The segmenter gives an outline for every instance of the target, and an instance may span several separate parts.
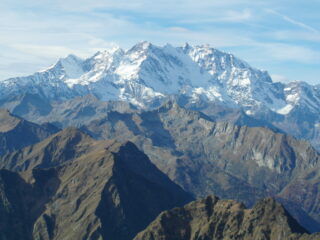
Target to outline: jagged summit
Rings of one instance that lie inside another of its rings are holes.
[[[252,240],[256,239],[267,240],[285,239],[296,240],[314,240],[319,239],[319,234],[309,235],[288,213],[281,205],[271,198],[267,198],[260,201],[251,209],[246,209],[243,204],[230,200],[221,200],[214,196],[208,196],[207,198],[190,203],[181,208],[176,208],[162,213],[143,231],[138,234],[134,239],[136,240],[163,239],[170,240],[209,239]]]
[[[99,51],[91,57],[84,60],[73,55],[62,58],[54,65],[46,70],[27,77],[13,78],[2,81],[0,87],[1,96],[5,98],[8,94],[15,95],[25,92],[40,93],[51,99],[69,99],[75,96],[92,94],[103,100],[123,100],[128,101],[137,106],[142,107],[150,106],[164,99],[169,95],[182,95],[188,97],[190,102],[204,101],[209,102],[217,102],[235,108],[243,107],[247,114],[253,115],[265,108],[278,114],[288,114],[294,107],[292,100],[293,90],[289,91],[291,84],[286,85],[278,83],[273,83],[267,72],[252,67],[247,63],[231,54],[223,52],[206,45],[192,46],[187,43],[181,47],[174,47],[169,44],[162,46],[157,46],[145,41],[137,44],[128,50],[124,50],[119,47],[113,47],[104,51]],[[304,96],[300,96],[297,101],[305,102]],[[303,83],[297,83],[298,85],[303,87]],[[315,91],[314,87],[308,86]]]
[[[16,88],[22,85],[26,87],[25,91],[40,91],[41,85],[52,85],[51,93],[57,91],[57,84],[65,88],[65,93],[52,94],[48,93],[49,97],[53,95],[57,98],[67,98],[68,92],[72,92],[71,96],[87,93],[92,93],[104,100],[117,99],[124,100],[128,100],[136,105],[143,106],[154,99],[161,98],[169,94],[186,94],[194,99],[200,96],[204,96],[210,101],[214,100],[231,103],[232,101],[226,92],[219,86],[223,80],[221,75],[227,75],[223,72],[233,70],[230,67],[242,69],[246,68],[250,71],[260,71],[255,69],[251,69],[248,64],[236,58],[232,55],[221,52],[206,45],[193,47],[188,44],[183,47],[174,47],[169,44],[162,47],[156,46],[148,42],[142,42],[137,44],[130,49],[125,51],[118,47],[114,47],[108,50],[97,52],[93,57],[83,60],[73,55],[60,59],[56,64],[44,71],[39,72],[34,75],[23,78],[9,79],[2,82],[2,88]]]

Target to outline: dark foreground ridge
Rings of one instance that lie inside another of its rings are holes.
[[[22,172],[16,173],[9,170],[0,170],[0,229],[4,229],[0,234],[0,239],[21,240],[41,239],[46,240],[77,239],[106,239],[131,240],[138,232],[142,230],[163,211],[177,206],[181,206],[192,200],[191,196],[174,183],[151,163],[148,157],[131,142],[120,143],[115,141],[96,141],[74,128],[69,128],[51,137],[40,143],[17,152],[15,157],[7,158],[13,160],[8,162],[7,168],[12,168]],[[20,166],[18,170],[14,166],[14,160]]]
[[[234,240],[320,240],[320,233],[309,235],[306,230],[299,225],[280,204],[270,197],[259,201],[253,208],[248,209],[242,204],[232,200],[221,200],[214,196],[210,196],[204,199],[192,202],[185,206],[180,208],[176,208],[162,213],[143,231],[138,234],[134,240],[224,240],[222,239]]]

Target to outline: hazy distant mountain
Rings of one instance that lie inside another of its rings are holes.
[[[106,102],[100,101],[95,97],[91,95],[86,95],[88,96],[79,97],[60,103],[55,103],[55,102],[51,104],[52,109],[50,113],[46,115],[42,116],[37,116],[36,121],[40,123],[49,122],[63,128],[70,126],[79,127],[89,123],[93,120],[102,118],[106,116],[110,111],[125,112],[132,112],[138,109],[131,104],[126,102],[120,101],[108,101]],[[34,119],[32,112],[31,111],[29,115],[23,115],[29,119]]]
[[[171,181],[150,162],[147,156],[138,150],[130,141],[122,144],[114,141],[95,141],[88,136],[73,128],[69,128],[30,148],[23,150],[27,156],[19,155],[13,161],[19,159],[16,166],[23,165],[30,171],[22,172],[20,176],[7,170],[0,170],[0,190],[1,194],[0,205],[0,228],[7,230],[0,233],[3,239],[128,239],[132,239],[136,233],[144,229],[161,211],[182,205],[192,200],[191,196]]]
[[[11,152],[15,150],[20,149],[24,147],[41,141],[54,133],[58,131],[58,129],[52,125],[48,124],[38,125],[27,121],[19,117],[13,115],[8,111],[0,108],[0,155],[1,155],[7,152]]]
[[[177,208],[164,212],[143,231],[136,236],[134,240],[148,240],[152,239],[163,240],[219,239],[242,240],[276,240],[280,239],[295,240],[316,240],[320,238],[320,234],[309,235],[288,213],[282,206],[270,198],[259,201],[252,209],[247,209],[243,204],[229,200],[220,200],[216,197],[210,196],[205,199],[193,202],[181,208]]]

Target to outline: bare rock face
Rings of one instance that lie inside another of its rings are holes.
[[[0,216],[0,229],[8,229],[8,231],[1,231],[2,239],[41,239],[46,240],[59,239],[110,239],[129,240],[142,230],[161,212],[186,203],[192,200],[192,196],[185,192],[152,164],[146,155],[137,149],[133,143],[129,142],[120,143],[115,141],[96,141],[74,128],[69,128],[51,137],[40,143],[14,153],[12,158],[8,156],[7,167],[16,166],[24,166],[19,174],[4,169],[4,174],[11,176],[12,180],[7,177],[0,187],[1,194],[0,203],[0,210],[5,213]],[[10,160],[16,161],[14,165]]]
[[[267,198],[260,201],[251,209],[247,209],[243,204],[230,200],[220,200],[214,196],[209,196],[207,198],[193,202],[181,208],[176,208],[162,213],[143,231],[138,234],[134,239],[137,240],[175,240],[216,240],[220,239],[239,240],[272,240],[285,239],[289,240],[315,239],[319,239],[320,234],[309,235],[288,213],[281,205],[271,198]]]

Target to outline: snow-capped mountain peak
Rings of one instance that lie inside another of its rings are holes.
[[[62,58],[55,64],[54,68],[61,68],[61,70],[66,74],[63,76],[60,77],[66,79],[78,78],[84,73],[82,65],[83,64],[83,60],[80,58],[72,54],[71,54],[66,57],[67,58]]]
[[[92,94],[103,100],[125,100],[141,107],[146,106],[165,98],[169,95],[182,95],[195,103],[199,101],[216,102],[232,107],[242,108],[249,114],[253,115],[266,109],[279,114],[288,114],[298,104],[309,104],[314,110],[318,104],[318,91],[312,86],[304,86],[300,83],[295,87],[291,84],[286,85],[278,83],[273,83],[268,73],[254,68],[244,61],[231,54],[223,52],[206,45],[192,46],[187,43],[181,47],[174,47],[169,44],[162,46],[157,46],[147,42],[141,42],[126,51],[118,47],[113,47],[104,51],[99,51],[91,57],[84,60],[73,55],[61,59],[54,65],[46,70],[27,77],[9,79],[0,83],[0,92],[3,93],[2,97],[6,97],[7,93],[14,94],[19,94],[24,91],[40,92],[56,99],[65,99],[77,95]]]

